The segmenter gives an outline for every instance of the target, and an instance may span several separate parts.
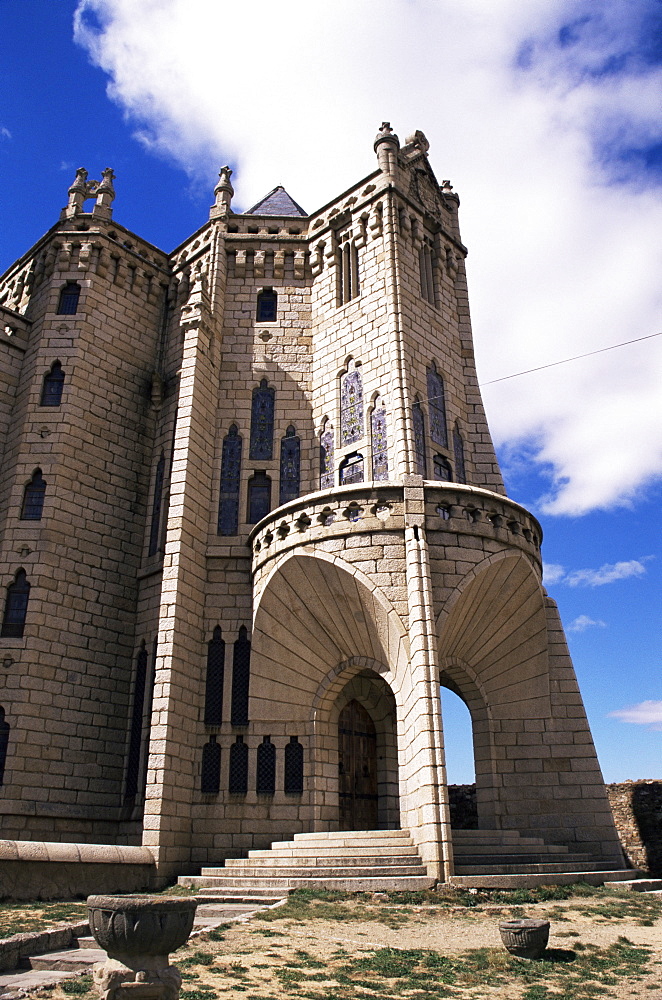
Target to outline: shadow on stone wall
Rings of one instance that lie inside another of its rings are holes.
[[[476,796],[476,787],[474,783],[465,785],[448,785],[451,822],[452,829],[478,829],[478,822]]]

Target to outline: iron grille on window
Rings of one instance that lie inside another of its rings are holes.
[[[19,638],[23,636],[27,613],[30,590],[30,585],[27,579],[25,571],[21,569],[16,573],[14,581],[7,588],[5,606],[2,624],[0,631],[0,637]]]
[[[244,737],[240,735],[235,738],[235,743],[231,745],[230,750],[229,779],[229,791],[231,794],[246,795],[248,788],[248,747],[244,742]]]
[[[238,433],[237,425],[233,423],[223,441],[221,468],[220,495],[218,525],[218,533],[225,536],[237,535],[238,530],[238,519],[241,464],[242,440]]]
[[[26,486],[24,492],[21,513],[21,519],[28,520],[40,520],[42,517],[46,486],[46,483],[42,476],[41,470],[37,469],[33,474],[31,481]]]
[[[295,427],[290,425],[281,441],[279,501],[280,505],[297,498],[300,493],[300,440],[296,435]]]
[[[256,792],[260,794],[274,795],[275,791],[275,780],[276,750],[274,745],[272,744],[269,736],[265,736],[262,743],[258,745],[257,752],[256,783]]]
[[[233,653],[233,665],[231,711],[231,725],[236,726],[247,726],[249,719],[249,693],[251,644],[247,637],[246,626],[241,626],[238,637],[234,644]]]
[[[50,371],[44,376],[40,401],[41,406],[59,407],[61,403],[65,376],[59,361],[55,361],[51,367]]]
[[[386,413],[385,407],[376,405],[371,415],[372,461],[372,481],[388,480],[388,455]]]
[[[202,757],[201,780],[201,792],[204,794],[218,794],[220,787],[220,764],[221,752],[220,745],[216,743],[216,735],[211,735],[209,741],[203,746]]]
[[[287,794],[299,795],[303,793],[303,747],[299,742],[297,736],[292,736],[289,743],[285,746],[284,761],[284,792]]]
[[[64,286],[60,293],[57,312],[60,315],[73,315],[77,313],[79,299],[81,289],[77,283],[69,283]]]
[[[465,466],[464,443],[457,421],[453,429],[453,448],[455,461],[456,475],[456,481],[460,483],[466,483],[466,471]]]
[[[147,670],[147,661],[148,657],[144,640],[136,658],[136,664],[134,686],[133,707],[128,754],[125,799],[134,798],[137,793],[139,776],[142,739]]]
[[[448,447],[448,435],[445,408],[445,394],[443,378],[438,374],[434,362],[431,367],[427,369],[427,384],[430,425],[430,436],[433,441],[443,447]]]
[[[424,416],[420,400],[416,399],[412,408],[412,417],[414,437],[414,445],[416,473],[426,478],[427,474],[427,464]]]
[[[254,460],[271,460],[273,456],[273,442],[275,391],[273,387],[269,387],[267,379],[262,379],[259,386],[253,390],[252,400],[250,440],[249,459]]]
[[[161,512],[166,461],[164,453],[162,452],[157,465],[155,477],[153,502],[148,554],[151,556],[156,554],[159,548],[161,519]]]
[[[361,373],[355,369],[343,375],[341,381],[341,441],[343,447],[361,439],[364,433],[363,418],[363,394]]]
[[[320,488],[332,488],[334,484],[334,435],[333,426],[327,425],[320,438]]]
[[[208,726],[220,726],[222,722],[223,690],[225,655],[225,643],[223,639],[220,626],[215,626],[212,639],[208,642],[204,723]]]
[[[10,727],[5,718],[5,709],[0,706],[0,785],[4,784],[4,776],[10,731]]]

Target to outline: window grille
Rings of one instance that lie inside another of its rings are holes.
[[[134,684],[133,705],[128,754],[125,799],[133,798],[137,795],[139,775],[144,713],[144,708],[147,674],[147,663],[148,655],[143,641],[137,655]]]
[[[414,452],[416,473],[426,478],[427,476],[427,465],[426,444],[424,415],[420,400],[417,397],[412,408],[412,417],[414,437]]]
[[[299,742],[297,736],[292,736],[289,743],[285,746],[284,761],[284,790],[285,794],[299,795],[303,794],[303,747]]]
[[[266,288],[259,293],[257,298],[256,319],[259,322],[272,322],[277,320],[277,294],[272,288]]]
[[[275,783],[276,749],[269,736],[265,736],[262,743],[258,745],[257,752],[256,783],[256,792],[259,794],[274,795],[275,791]]]
[[[271,460],[273,456],[273,443],[275,392],[274,387],[269,387],[267,379],[263,379],[258,387],[253,390],[252,400],[250,440],[249,459],[254,460]]]
[[[300,440],[296,435],[295,427],[290,425],[281,441],[279,501],[281,505],[300,496]]]
[[[464,443],[457,421],[453,429],[453,449],[455,461],[456,477],[456,481],[460,483],[466,483],[466,471],[465,464]]]
[[[40,402],[40,406],[60,407],[65,377],[60,361],[55,361],[52,365],[50,371],[44,376]]]
[[[320,488],[332,488],[334,484],[334,434],[333,427],[328,423],[320,437]]]
[[[231,726],[247,726],[249,718],[249,693],[251,644],[247,637],[246,626],[241,626],[238,637],[234,644],[233,653],[233,668],[231,702]]]
[[[434,363],[427,370],[427,381],[428,401],[430,420],[430,436],[433,442],[445,448],[448,447],[448,436],[445,407],[445,393],[443,379],[438,373]]]
[[[10,731],[10,727],[5,718],[5,709],[0,706],[0,787],[4,782],[4,778]]]
[[[201,790],[202,794],[218,794],[220,787],[220,776],[221,750],[220,746],[216,741],[216,735],[211,735],[209,741],[203,746],[202,757],[201,780]]]
[[[233,423],[223,442],[221,468],[220,495],[218,525],[218,533],[227,537],[238,534],[238,522],[239,500],[241,465],[242,440],[238,433],[237,425]]]
[[[230,794],[243,795],[247,795],[248,785],[248,747],[244,742],[244,736],[238,735],[235,742],[230,748],[229,779],[228,789]]]
[[[27,579],[25,571],[21,569],[16,573],[14,581],[7,588],[5,606],[2,624],[0,631],[0,637],[6,637],[19,638],[23,636],[27,613],[30,590],[30,585]]]
[[[33,474],[31,481],[25,486],[20,518],[24,520],[40,520],[42,517],[46,486],[46,481],[43,479],[41,470],[37,469]]]
[[[247,521],[251,524],[255,524],[268,514],[271,508],[271,478],[262,470],[257,470],[249,480],[248,485],[248,504]]]
[[[449,461],[444,457],[436,454],[433,459],[433,478],[438,481],[449,482],[453,481],[452,469]]]
[[[372,481],[388,480],[388,454],[386,412],[380,400],[376,400],[371,416],[372,476]]]
[[[353,453],[345,458],[340,467],[340,485],[347,485],[364,481],[364,462],[363,455],[359,453]]]
[[[81,289],[77,283],[67,283],[62,289],[60,293],[57,311],[57,315],[73,315],[77,313],[78,306]]]
[[[162,451],[157,465],[155,477],[149,542],[148,555],[152,556],[156,554],[159,548],[160,536],[161,513],[166,462],[164,452]]]
[[[342,375],[341,382],[341,441],[343,447],[361,439],[364,433],[363,416],[363,398],[362,379],[360,371],[356,368]]]
[[[215,626],[212,639],[208,642],[204,723],[208,726],[220,726],[222,722],[223,690],[225,655],[225,643],[223,639],[220,626]]]

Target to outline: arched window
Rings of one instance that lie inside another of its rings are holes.
[[[225,643],[223,639],[220,626],[216,626],[213,632],[213,638],[208,642],[206,681],[205,706],[204,723],[208,726],[220,726],[222,722],[223,690],[225,655]]]
[[[231,725],[238,727],[248,726],[249,718],[249,700],[250,666],[251,644],[247,637],[247,630],[245,626],[241,626],[237,639],[234,644],[233,653],[233,668],[231,702]]]
[[[376,398],[371,417],[371,439],[372,461],[372,481],[388,480],[388,455],[386,411],[381,398]]]
[[[265,288],[257,295],[256,318],[257,322],[272,322],[277,320],[277,293],[271,288]]]
[[[362,378],[359,369],[355,367],[343,375],[341,379],[341,443],[343,447],[361,439],[364,434],[363,411],[363,397]]]
[[[432,305],[436,304],[434,273],[433,269],[435,252],[434,249],[434,240],[427,235],[423,237],[423,244],[419,252],[419,270],[420,278],[421,296]]]
[[[273,456],[273,440],[275,391],[273,387],[269,387],[267,378],[261,380],[260,385],[253,390],[252,399],[250,441],[249,458],[253,460],[271,460]]]
[[[46,486],[46,481],[43,479],[41,470],[37,469],[33,474],[31,481],[25,486],[20,518],[26,520],[40,520],[42,517]]]
[[[58,303],[57,314],[62,315],[73,315],[77,313],[78,306],[81,289],[77,283],[71,282],[65,285],[61,290]]]
[[[269,736],[265,736],[262,743],[258,745],[257,752],[256,783],[256,792],[259,794],[274,795],[275,791],[275,779],[276,749]]]
[[[156,469],[150,531],[148,555],[152,556],[156,554],[159,548],[161,519],[161,512],[166,461],[164,452],[162,450]]]
[[[455,461],[456,475],[456,481],[460,483],[466,483],[466,478],[465,459],[463,438],[460,431],[457,420],[453,429],[453,449]]]
[[[248,788],[248,747],[244,742],[244,736],[238,735],[234,743],[230,748],[229,779],[228,789],[230,794],[241,795],[246,795]]]
[[[444,447],[448,447],[448,435],[446,419],[444,381],[437,371],[434,362],[427,370],[427,385],[430,426],[430,436],[433,442]]]
[[[65,377],[60,361],[55,361],[52,365],[50,371],[44,376],[42,387],[40,402],[41,406],[59,407],[61,402]]]
[[[414,453],[416,473],[426,478],[427,474],[427,465],[426,444],[424,415],[420,400],[416,397],[412,409],[412,418],[414,437]]]
[[[23,637],[30,592],[30,586],[24,570],[20,569],[16,573],[14,581],[7,588],[5,605],[2,625],[0,629],[0,637],[7,637],[18,638]]]
[[[299,742],[297,736],[292,736],[289,743],[285,746],[284,777],[284,790],[285,794],[301,795],[303,792],[303,747]]]
[[[345,304],[358,295],[360,290],[359,275],[358,250],[349,229],[337,233],[338,251],[337,261],[338,289],[337,301],[339,306]]]
[[[233,423],[223,442],[221,468],[220,495],[218,525],[218,533],[225,536],[231,536],[238,534],[238,522],[239,500],[241,465],[242,440],[238,433],[237,425]]]
[[[300,493],[300,440],[296,435],[295,426],[289,425],[285,435],[281,440],[280,466],[279,505],[283,504],[298,497]]]
[[[5,718],[5,709],[0,706],[0,785],[4,784],[4,776],[10,731],[10,727]]]
[[[332,488],[334,484],[334,432],[333,427],[330,423],[326,423],[323,431],[320,437],[320,489]]]
[[[433,459],[433,478],[438,481],[449,482],[453,481],[452,469],[448,460],[444,457],[436,454]]]
[[[364,462],[362,454],[355,452],[344,459],[340,466],[339,472],[340,474],[340,485],[347,485],[364,481]]]
[[[133,706],[128,755],[125,799],[133,798],[137,795],[140,766],[146,684],[147,678],[147,664],[148,656],[144,640],[137,654],[134,685]]]
[[[221,750],[220,746],[216,741],[216,735],[211,735],[208,742],[203,746],[201,774],[201,790],[202,794],[218,794],[220,787],[220,776]]]
[[[264,470],[257,470],[248,482],[248,502],[247,521],[251,524],[255,524],[268,514],[271,508],[271,480]]]

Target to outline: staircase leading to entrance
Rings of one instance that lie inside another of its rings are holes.
[[[378,830],[296,834],[291,841],[273,843],[270,850],[252,850],[245,859],[226,859],[224,867],[203,868],[199,876],[181,876],[178,883],[196,889],[200,899],[211,902],[264,905],[279,900],[296,888],[318,888],[351,891],[399,891],[432,888],[436,882],[429,875],[407,830]],[[567,847],[546,844],[542,839],[522,836],[516,831],[497,831],[453,830],[455,873],[451,883],[460,887],[505,888],[528,887],[544,884],[569,884],[580,881],[596,885],[606,882],[631,880],[638,873],[624,869],[608,869],[587,854],[570,852]]]

